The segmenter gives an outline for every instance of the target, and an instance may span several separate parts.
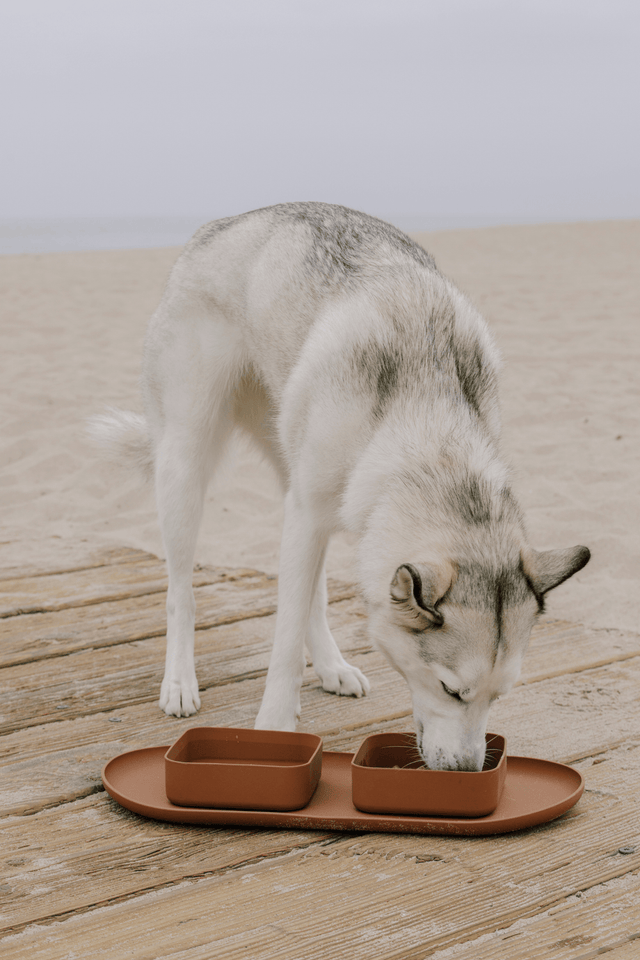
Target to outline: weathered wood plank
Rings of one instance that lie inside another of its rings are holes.
[[[99,788],[103,761],[125,749],[172,741],[186,728],[200,723],[251,726],[260,701],[273,631],[276,581],[255,571],[195,571],[199,607],[197,645],[203,704],[201,715],[181,721],[165,717],[155,706],[164,650],[164,565],[151,555],[115,550],[65,558],[51,576],[36,565],[0,575],[9,608],[11,591],[28,582],[17,600],[51,605],[46,611],[2,620],[3,652],[14,665],[0,672],[5,693],[0,702],[11,732],[2,738],[0,809],[21,814],[0,824],[0,888],[10,899],[1,921],[13,931],[33,921],[36,925],[3,942],[6,956],[54,957],[85,954],[89,942],[92,956],[265,958],[374,957],[421,960],[428,955],[490,958],[584,960],[606,949],[614,960],[635,960],[639,944],[628,937],[637,898],[640,843],[636,794],[640,785],[639,636],[594,630],[545,618],[535,629],[520,687],[494,707],[490,726],[508,736],[509,751],[570,761],[586,757],[587,790],[578,807],[559,822],[526,834],[474,840],[383,835],[354,836],[181,827],[144,821],[117,807]],[[330,617],[340,646],[373,680],[372,696],[359,701],[326,695],[309,669],[303,690],[303,728],[323,734],[326,749],[352,749],[375,729],[412,729],[408,687],[378,654],[367,649],[364,610],[349,585],[334,584]],[[577,942],[595,928],[594,940]]]
[[[122,745],[117,741],[110,741],[105,738],[104,742],[58,751],[45,757],[37,756],[3,766],[0,776],[0,817],[20,816],[25,817],[46,809],[57,807],[94,794],[103,792],[101,769],[110,759],[123,751]]]
[[[26,578],[0,580],[0,618],[65,610],[110,601],[161,593],[166,593],[167,581],[164,563],[150,555],[141,559],[123,563],[107,564],[96,569],[91,568]],[[230,568],[200,567],[194,570],[193,581],[196,586],[217,582],[227,579],[240,579],[246,576],[266,576],[258,571]]]
[[[2,888],[10,887],[13,906],[10,919],[4,916],[2,930],[19,928],[27,923],[89,909],[102,902],[107,903],[189,879],[205,877],[262,859],[267,859],[332,840],[334,835],[319,831],[249,831],[232,828],[211,829],[144,821],[119,809],[103,794],[101,798],[88,799],[37,815],[37,822],[29,823],[27,817],[10,820],[0,829],[3,845]]]
[[[159,593],[49,612],[11,617],[0,623],[2,634],[2,645],[0,649],[0,666],[4,667],[55,657],[61,657],[71,653],[162,635],[166,630],[166,592]],[[214,625],[242,618],[249,610],[259,616],[265,608],[270,612],[275,606],[275,588],[264,577],[246,577],[243,583],[244,589],[240,594],[235,583],[224,581],[195,589],[198,608],[199,628],[203,628],[203,621]]]
[[[3,850],[8,861],[1,883],[11,887],[14,906],[13,928],[88,910],[88,914],[27,932],[21,939],[3,943],[7,957],[28,944],[34,956],[69,956],[82,940],[92,943],[92,956],[199,957],[204,943],[210,957],[299,959],[351,957],[422,958],[432,951],[477,939],[544,911],[613,878],[629,876],[640,867],[640,852],[635,793],[640,785],[640,751],[620,751],[589,769],[589,790],[577,808],[558,821],[532,831],[493,838],[472,839],[371,834],[357,837],[289,839],[259,832],[221,831],[156,824],[122,813],[108,801],[93,797],[35,816],[32,830],[26,818],[12,819],[0,829]],[[637,853],[625,855],[618,850],[635,844]],[[614,922],[608,928],[612,936],[619,932]],[[139,894],[121,903],[134,889]]]
[[[0,581],[43,576],[97,568],[120,563],[135,562],[146,559],[158,559],[155,555],[142,550],[128,547],[109,545],[96,546],[85,541],[67,540],[54,536],[34,541],[33,556],[26,563],[23,558],[25,552],[24,543],[10,541],[0,542]]]
[[[161,592],[48,612],[15,616],[0,622],[2,641],[0,649],[0,668],[55,657],[61,657],[74,652],[108,646],[166,634],[166,593]],[[276,610],[277,583],[270,577],[243,570],[240,578],[225,571],[218,571],[218,582],[213,582],[214,572],[206,573],[211,582],[195,587],[196,609],[196,632],[241,619],[268,616]],[[355,590],[352,586],[331,580],[328,584],[329,602],[335,603],[355,596]]]
[[[637,723],[634,684],[637,680],[638,664],[631,661],[613,674],[606,668],[578,675],[565,682],[562,678],[517,689],[493,707],[490,726],[508,735],[510,752],[544,756],[566,760],[604,751],[612,743],[636,735]],[[203,690],[203,709],[197,717],[181,721],[166,717],[151,703],[134,706],[125,703],[117,711],[118,727],[105,725],[116,716],[106,713],[34,727],[32,735],[24,728],[3,738],[0,749],[7,761],[45,755],[49,752],[113,738],[115,731],[123,743],[130,742],[138,730],[142,744],[170,742],[189,724],[251,725],[261,697],[264,681],[260,678]],[[309,670],[307,684],[303,689],[303,729],[321,731],[329,744],[342,732],[355,741],[366,726],[404,717],[404,727],[411,727],[409,694],[404,683],[378,654],[370,653],[353,659],[374,678],[374,686],[370,696],[357,701],[324,694]]]
[[[150,593],[6,619],[1,625],[0,667],[51,657],[58,657],[79,650],[117,644],[164,634],[166,626],[164,591]],[[591,629],[547,618],[535,626],[521,682],[533,682],[542,678],[623,660],[640,653],[640,635]],[[275,611],[277,585],[274,578],[248,570],[232,571],[204,568],[194,576],[207,582],[195,589],[197,608],[196,630],[202,630],[241,618],[266,616]],[[355,597],[355,588],[351,585],[329,581],[329,603]],[[354,616],[359,616],[366,622],[364,605],[354,606]],[[142,569],[139,585],[140,590],[146,590],[144,573]]]
[[[162,661],[163,641],[156,639],[95,653],[76,656],[73,670],[65,684],[54,672],[47,676],[20,666],[5,672],[5,711],[13,711],[12,724],[41,723],[45,716],[57,720],[96,710],[96,704],[87,697],[100,696],[105,709],[126,707],[132,723],[137,723],[135,709],[117,692],[122,682],[133,683],[136,696],[142,700],[153,701],[157,695]],[[207,649],[207,643],[201,644],[198,660],[205,707],[196,722],[250,724],[261,693],[261,681],[248,685],[234,683],[232,690],[224,690],[230,677],[262,676],[267,666],[272,625],[266,619],[232,624],[212,631],[217,645],[224,635],[232,653]],[[359,653],[359,664],[373,676],[373,695],[360,701],[329,697],[319,690],[311,672],[307,674],[312,687],[304,693],[311,698],[303,713],[303,723],[320,722],[327,733],[336,732],[342,727],[353,728],[409,714],[411,707],[406,683],[376,653]],[[573,720],[592,701],[600,702],[602,722],[606,724],[612,712],[633,714],[634,704],[620,699],[620,693],[611,684],[601,687],[598,675],[593,677],[587,672],[573,681],[567,691],[561,683],[552,704],[539,694],[537,685],[519,701],[524,725],[516,726],[515,733],[520,742],[527,742],[526,729],[532,722],[542,724],[538,729],[547,732],[549,712],[556,718]],[[350,603],[332,609],[333,626],[339,642],[351,657],[350,651],[362,649],[363,636],[360,622],[349,622]],[[512,722],[514,718],[510,706],[513,693],[494,707],[491,720],[493,728],[499,728],[505,706]],[[619,665],[616,676],[624,679],[632,668]],[[99,659],[111,653],[117,657],[109,665]],[[56,710],[67,702],[69,710]],[[21,704],[27,698],[28,709]],[[41,733],[43,745],[47,738]]]
[[[617,945],[607,946],[604,950],[607,956],[607,960],[638,960],[638,939],[635,937],[626,943],[623,942]],[[603,951],[599,949],[588,951],[579,956],[572,955],[570,960],[597,960],[603,955]]]
[[[0,730],[5,733],[26,726],[59,720],[62,707],[69,718],[116,708],[122,705],[153,701],[157,698],[164,666],[164,638],[154,637],[147,640],[82,651],[62,658],[49,659],[39,663],[36,670],[31,662],[0,670]],[[259,619],[249,619],[207,632],[198,632],[196,663],[201,688],[220,687],[228,683],[264,675],[268,665],[273,624],[266,625]],[[361,621],[348,602],[341,605],[333,619],[338,629],[353,622],[360,626]],[[358,647],[366,646],[366,640],[358,634]],[[253,596],[262,594],[259,586]]]
[[[525,657],[521,680],[522,683],[534,683],[540,680],[622,661],[640,655],[640,634],[612,630],[592,629],[580,624],[575,624],[543,616],[533,629],[530,643]]]
[[[636,960],[640,954],[640,876],[627,875],[569,897],[557,906],[537,916],[516,920],[507,927],[457,946],[455,953],[456,960],[560,960],[592,960],[605,954],[609,960]],[[450,951],[437,949],[432,955],[432,960],[451,956]],[[415,957],[425,956],[417,951]],[[412,956],[404,953],[403,958]]]
[[[8,598],[4,611],[19,608],[15,601],[22,588],[22,599],[31,598],[47,581],[49,594],[53,590],[56,595],[31,606],[32,611],[42,607],[42,612],[8,618],[2,626],[3,643],[0,652],[0,666],[47,657],[60,656],[72,651],[163,634],[165,627],[164,592],[166,585],[164,563],[151,555],[116,549],[101,552],[93,558],[96,565],[101,560],[103,569],[83,567],[72,573],[60,573],[5,582],[3,586]],[[525,682],[625,659],[640,653],[640,636],[612,631],[592,631],[580,626],[546,618],[535,628],[523,678]],[[275,610],[276,579],[250,570],[231,570],[200,567],[193,573],[196,586],[198,630],[237,618],[234,614],[264,616]],[[330,602],[355,596],[354,586],[330,582]],[[59,591],[65,589],[68,593],[61,598]],[[126,561],[127,569],[123,575],[122,564]]]
[[[11,818],[0,824],[0,842],[3,850],[0,866],[0,888],[11,891],[11,912],[2,914],[0,930],[17,929],[35,920],[93,908],[97,903],[124,899],[132,895],[196,877],[204,877],[264,858],[276,857],[333,838],[331,833],[316,831],[250,831],[233,828],[209,829],[144,820],[119,808],[103,791],[99,796],[88,798],[29,817]]]

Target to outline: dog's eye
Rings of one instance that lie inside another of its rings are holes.
[[[462,699],[459,692],[455,691],[448,687],[445,683],[441,681],[442,688],[449,696],[457,700],[461,701]]]

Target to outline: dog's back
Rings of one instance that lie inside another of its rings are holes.
[[[482,319],[466,298],[437,269],[432,258],[401,231],[368,215],[318,202],[279,205],[211,223],[196,233],[174,268],[163,304],[152,322],[148,340],[147,380],[153,380],[158,345],[167,341],[167,325],[193,326],[204,313],[207,329],[198,333],[203,348],[219,356],[233,345],[229,387],[237,390],[241,371],[244,401],[248,377],[265,394],[278,421],[279,440],[289,461],[299,454],[313,416],[327,426],[338,418],[337,433],[344,437],[345,411],[351,411],[353,452],[361,448],[386,417],[419,417],[421,408],[433,410],[444,404],[466,409],[488,434],[497,439],[500,431],[497,398],[497,352]]]

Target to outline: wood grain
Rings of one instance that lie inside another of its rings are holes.
[[[203,705],[200,716],[182,720],[165,717],[156,706],[164,652],[164,571],[161,562],[145,553],[112,549],[67,551],[58,568],[23,567],[1,581],[3,610],[0,670],[0,875],[2,951],[7,958],[115,957],[328,960],[339,958],[514,960],[587,960],[605,953],[613,960],[633,960],[640,953],[640,825],[637,802],[640,785],[640,639],[634,634],[595,630],[546,618],[535,628],[520,685],[493,708],[490,727],[506,734],[511,752],[577,763],[587,779],[583,800],[562,819],[534,830],[495,838],[458,838],[199,828],[152,822],[126,812],[105,795],[100,780],[101,765],[122,750],[171,742],[186,728],[201,724],[251,726],[260,701],[273,633],[276,583],[256,570],[196,570],[198,607],[197,658]],[[340,647],[372,680],[371,696],[358,700],[325,694],[309,667],[304,678],[302,728],[322,734],[326,749],[353,750],[370,731],[411,728],[411,704],[406,684],[367,643],[365,612],[351,585],[332,584],[329,618]]]

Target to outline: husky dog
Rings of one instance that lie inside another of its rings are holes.
[[[499,452],[498,355],[483,319],[422,248],[390,224],[340,206],[303,202],[278,205],[213,222],[196,232],[173,268],[163,300],[150,322],[144,353],[144,417],[117,411],[96,420],[93,432],[153,474],[169,577],[167,653],[159,706],[169,715],[189,716],[201,706],[194,664],[193,558],[207,483],[232,431],[247,431],[277,471],[285,492],[275,640],[256,728],[294,730],[298,716],[306,647],[325,691],[361,697],[370,687],[361,671],[345,661],[327,626],[324,560],[329,537],[338,527],[353,531],[359,544],[356,576],[366,604],[371,638],[410,685],[418,745],[430,769],[482,769],[489,704],[516,682],[531,629],[549,591],[586,565],[590,553],[584,546],[540,553],[528,546],[521,513]]]

